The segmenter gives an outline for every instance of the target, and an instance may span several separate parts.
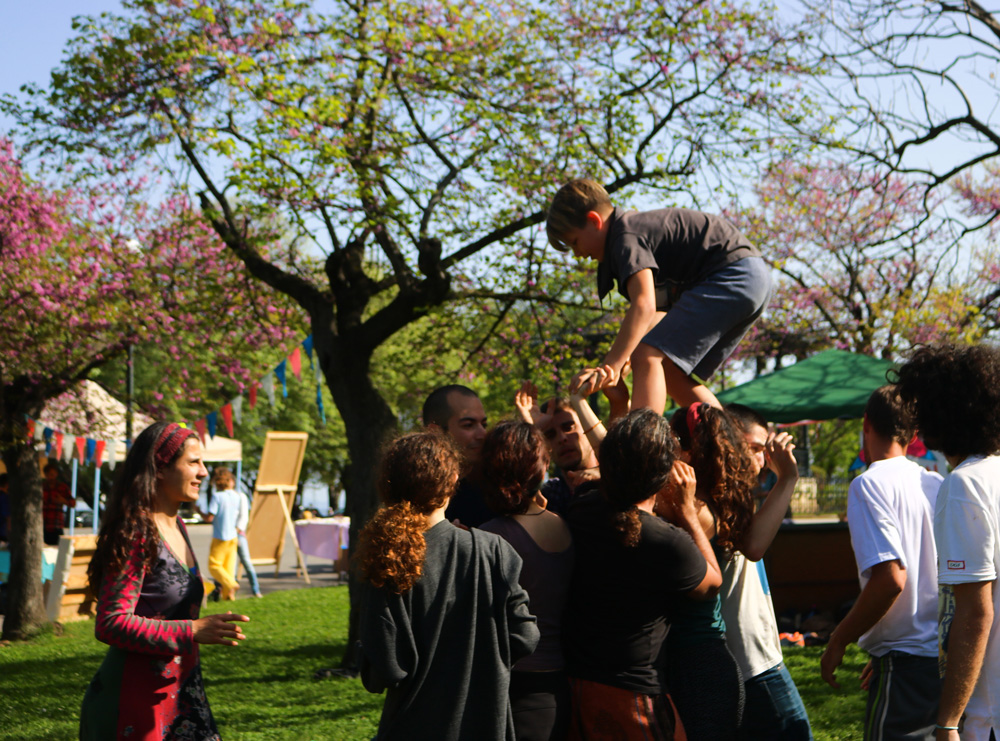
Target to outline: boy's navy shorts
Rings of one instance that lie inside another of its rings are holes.
[[[708,380],[734,351],[745,334],[766,308],[771,294],[771,269],[763,258],[754,256],[741,259],[710,275],[706,279],[686,290],[658,324],[643,337],[642,342],[660,350],[687,374],[696,376],[703,381]]]

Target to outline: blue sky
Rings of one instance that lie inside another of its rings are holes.
[[[26,3],[15,0],[0,0],[0,93],[14,93],[25,82],[47,83],[50,71],[60,63],[64,45],[72,34],[71,21],[75,15],[93,15],[120,8],[120,3],[113,0],[32,0]],[[0,115],[0,132],[10,128],[10,120]]]

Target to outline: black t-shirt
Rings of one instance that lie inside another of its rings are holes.
[[[632,275],[646,268],[653,270],[657,309],[666,312],[685,290],[702,281],[709,275],[745,257],[760,256],[759,250],[733,225],[722,217],[682,208],[669,208],[645,212],[627,211],[616,208],[611,218],[604,258],[597,271],[599,297],[603,299],[612,289],[612,278],[617,282],[619,293],[628,300],[627,282]]]
[[[496,514],[486,505],[482,486],[467,479],[463,479],[458,482],[456,491],[449,503],[445,513],[445,517],[450,523],[457,518],[464,527],[477,527],[494,518]]]
[[[564,628],[567,670],[573,676],[645,694],[659,694],[667,690],[661,673],[656,667],[657,658],[669,627],[669,616],[675,601],[700,584],[707,570],[707,564],[691,537],[683,530],[645,512],[640,512],[641,524],[640,542],[634,547],[623,546],[611,523],[613,509],[599,492],[589,492],[573,500],[568,517],[576,552],[576,561]]]

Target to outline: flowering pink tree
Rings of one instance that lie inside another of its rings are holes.
[[[730,217],[761,246],[777,274],[777,286],[768,317],[755,327],[735,358],[759,362],[789,354],[800,359],[829,346],[896,360],[912,345],[942,339],[973,340],[998,327],[1000,305],[995,285],[996,255],[958,245],[939,219],[929,220],[925,190],[917,180],[835,164],[782,161],[772,166],[755,188],[756,206],[730,212]]]
[[[195,191],[216,232],[255,277],[298,302],[308,313],[321,368],[345,426],[353,473],[347,494],[353,529],[362,526],[375,508],[375,453],[398,419],[374,380],[377,352],[391,337],[451,300],[504,301],[513,295],[536,299],[540,292],[523,278],[544,261],[544,241],[516,256],[528,230],[543,222],[546,202],[564,180],[584,173],[602,180],[616,197],[628,199],[642,191],[685,205],[711,185],[728,184],[733,166],[770,152],[785,123],[800,125],[812,109],[789,78],[807,71],[789,51],[789,37],[767,12],[726,0],[673,0],[622,5],[603,0],[569,3],[531,0],[346,2],[318,4],[288,0],[200,0],[172,3],[126,0],[124,15],[83,20],[49,92],[35,97],[20,113],[33,127],[34,140],[57,151],[96,151],[128,169],[130,153],[155,151],[180,160],[175,172]],[[278,258],[259,249],[280,235],[287,250]],[[322,259],[319,275],[301,265],[310,254]]]
[[[182,199],[175,198],[156,209],[145,209],[119,190],[108,187],[90,191],[54,190],[30,180],[24,173],[9,141],[0,140],[0,355],[0,454],[9,472],[12,510],[10,597],[4,623],[4,637],[29,636],[44,619],[41,598],[42,497],[37,452],[27,430],[27,418],[37,419],[46,401],[57,396],[121,352],[128,342],[153,341],[168,343],[180,336],[203,338],[205,344],[174,347],[180,361],[203,357],[226,358],[219,376],[234,386],[245,380],[247,371],[231,361],[236,341],[255,347],[287,340],[284,326],[288,311],[261,303],[263,315],[253,313],[254,303],[247,300],[245,272],[206,225],[198,221]],[[181,379],[182,393],[197,393]],[[210,295],[211,306],[199,302]]]

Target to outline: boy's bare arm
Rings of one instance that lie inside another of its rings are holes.
[[[617,382],[622,369],[648,330],[651,322],[656,313],[656,301],[652,269],[643,269],[629,278],[626,285],[630,303],[617,336],[602,364],[610,366],[615,372],[612,385]]]

